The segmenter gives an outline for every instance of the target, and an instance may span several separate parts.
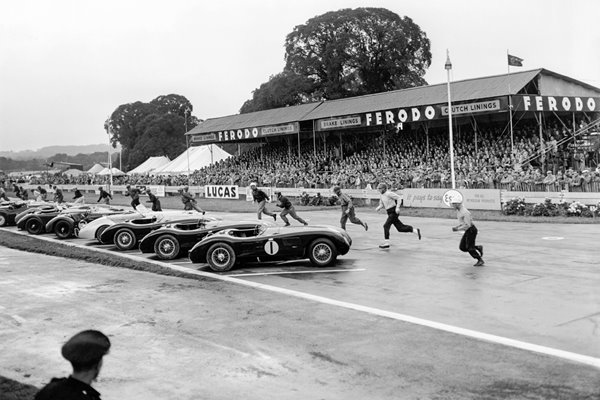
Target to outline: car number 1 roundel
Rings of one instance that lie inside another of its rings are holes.
[[[265,252],[270,255],[274,255],[274,254],[278,253],[279,249],[279,245],[272,239],[270,239],[265,243],[264,248]]]

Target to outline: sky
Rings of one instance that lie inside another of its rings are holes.
[[[444,66],[448,49],[453,66],[451,80],[460,80],[507,73],[507,51],[524,59],[524,68],[511,67],[512,71],[545,68],[600,88],[600,0],[362,0],[220,0],[216,1],[172,0],[168,2],[156,0],[22,0],[2,3],[0,18],[0,151],[34,150],[51,145],[77,145],[109,143],[103,123],[119,105],[137,101],[148,102],[159,96],[173,93],[185,96],[193,104],[195,116],[202,119],[237,114],[241,106],[263,82],[284,69],[284,38],[295,26],[306,23],[312,17],[345,8],[382,7],[411,18],[427,35],[431,42],[432,62],[425,77],[428,84],[445,83],[447,78]]]

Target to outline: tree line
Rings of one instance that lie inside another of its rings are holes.
[[[401,17],[385,8],[356,8],[329,12],[310,19],[304,24],[296,26],[286,37],[284,46],[286,63],[283,71],[272,76],[252,92],[252,97],[241,106],[240,113],[245,113],[300,104],[315,101],[337,99],[417,86],[427,84],[423,77],[431,62],[430,41],[420,27],[408,17]],[[185,133],[199,124],[201,120],[192,115],[193,106],[187,98],[179,94],[160,95],[148,103],[139,101],[118,106],[104,124],[114,147],[118,142],[122,148],[122,159],[124,170],[131,170],[151,156],[166,156],[172,159],[182,153],[186,148]]]

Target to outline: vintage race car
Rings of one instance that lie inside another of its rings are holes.
[[[91,206],[89,210],[82,212],[70,212],[66,210],[56,216],[46,223],[45,230],[47,232],[54,232],[58,238],[63,239],[78,235],[79,230],[85,226],[90,222],[102,217],[107,216],[127,213],[128,211],[121,207],[107,206]]]
[[[187,224],[198,227],[210,222],[218,220],[213,217],[206,217],[196,211],[182,211],[180,212],[164,212],[133,219],[106,227],[100,235],[100,242],[105,244],[114,243],[119,250],[130,250],[134,248],[142,238],[152,231],[168,224],[176,223]]]
[[[336,227],[323,225],[318,226],[281,227],[270,222],[262,222],[258,227],[245,229],[235,228],[223,230],[206,237],[192,248],[189,253],[190,260],[194,263],[208,263],[211,269],[218,272],[229,271],[236,263],[246,261],[275,261],[308,258],[312,264],[318,267],[325,267],[335,262],[338,255],[344,255],[349,251],[352,242],[350,236],[343,230]]]
[[[142,253],[155,253],[160,259],[169,260],[186,255],[192,247],[206,236],[222,230],[235,228],[240,229],[255,229],[260,226],[260,222],[243,222],[221,221],[202,223],[195,221],[190,223],[186,222],[171,223],[160,228],[152,231],[142,238],[139,243],[139,248]]]
[[[15,221],[18,229],[23,230],[27,230],[28,233],[35,235],[45,233],[45,224],[52,219],[67,209],[65,206],[53,204],[30,209],[24,211],[16,216]],[[77,208],[70,209],[75,212],[82,210]]]
[[[122,213],[113,215],[105,216],[99,218],[87,223],[85,226],[80,228],[77,237],[84,239],[92,240],[94,239],[100,243],[100,236],[106,228],[115,224],[137,218],[144,218],[144,214],[132,209],[130,209]]]
[[[17,201],[3,201],[0,205],[0,227],[4,226],[8,226],[15,225],[15,220],[17,215],[30,208],[30,203],[20,200]]]

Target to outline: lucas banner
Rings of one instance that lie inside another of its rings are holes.
[[[230,185],[205,185],[204,188],[206,198],[232,199],[239,199],[239,190],[238,186]]]

